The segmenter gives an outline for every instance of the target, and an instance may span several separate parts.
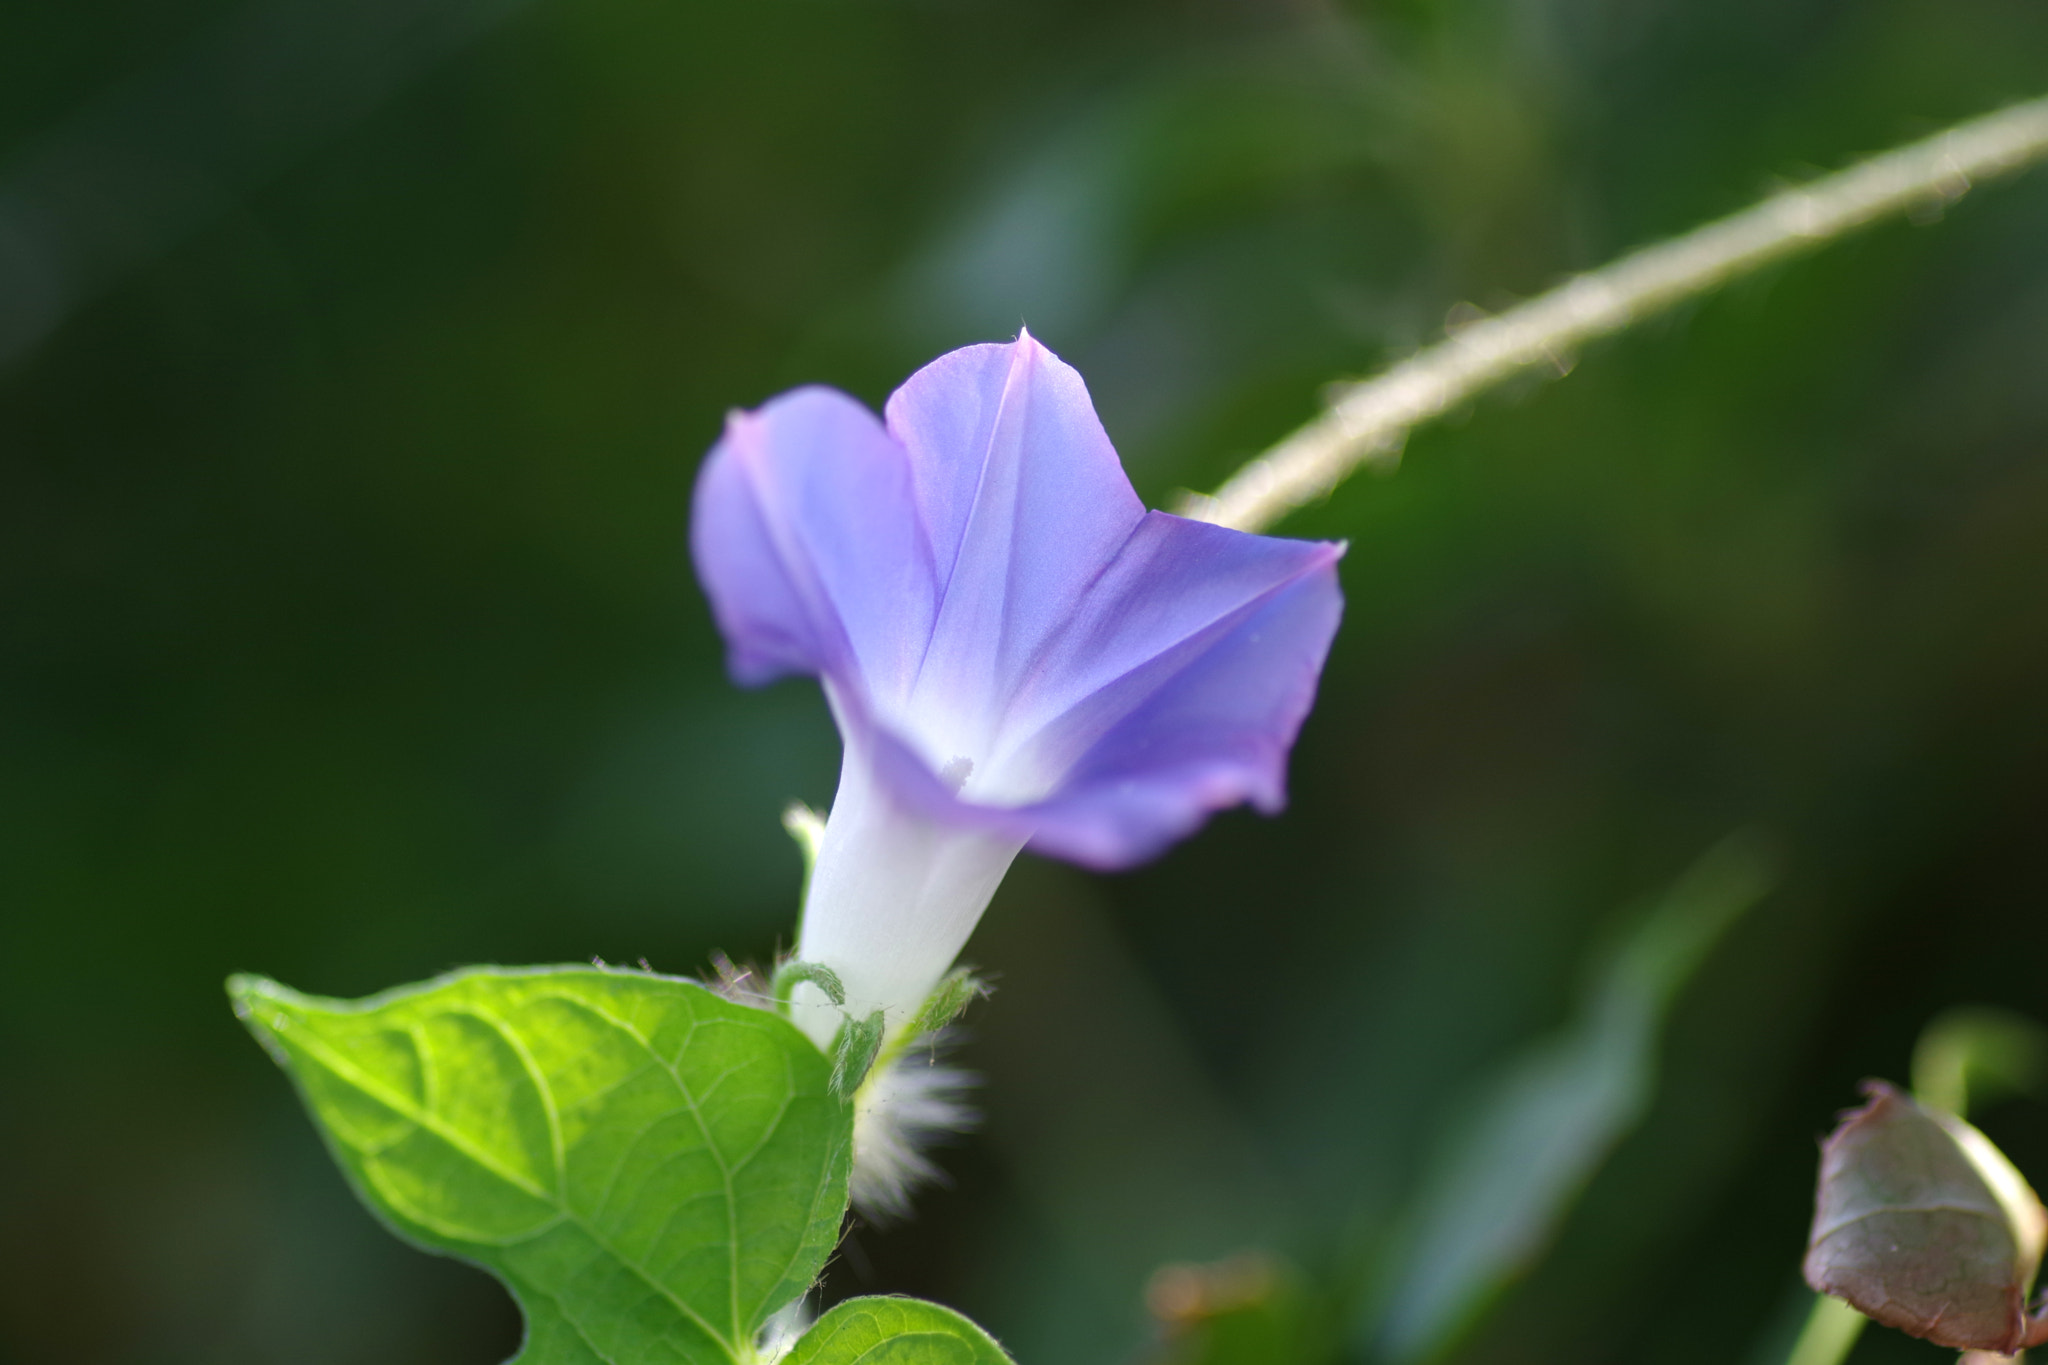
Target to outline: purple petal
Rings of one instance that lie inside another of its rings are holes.
[[[1051,787],[1036,801],[999,805],[961,798],[939,781],[911,746],[865,715],[847,716],[867,732],[881,779],[906,803],[934,819],[1026,837],[1036,851],[1105,870],[1135,866],[1191,832],[1211,813],[1247,801],[1270,813],[1284,804],[1286,758],[1311,703],[1343,607],[1335,571],[1342,545],[1259,537],[1152,512],[1084,598],[1072,619],[1033,664],[1005,731],[1024,731],[1018,750],[1002,762]]]
[[[1044,788],[1046,776],[1070,773],[1079,757],[1269,598],[1306,576],[1330,570],[1343,551],[1335,545],[1256,536],[1155,512],[1146,515],[1030,663],[1006,711],[997,747],[1005,765],[1018,771],[1012,780]],[[1314,666],[1319,667],[1328,636],[1319,641]]]
[[[1210,813],[1248,801],[1269,815],[1284,806],[1286,759],[1310,706],[1343,606],[1334,566],[1341,546],[1293,544],[1323,552],[1305,571],[1207,631],[1167,680],[1102,734],[1070,770],[1063,786],[1035,810],[1038,822],[1030,844],[1038,851],[1105,871],[1145,862],[1198,827]]]
[[[989,722],[1023,667],[1051,633],[1070,617],[1079,598],[1144,515],[1077,373],[1024,333],[1014,344],[975,346],[952,352],[918,371],[889,399],[888,427],[909,452],[918,503],[929,531],[941,603],[912,704],[981,709]]]
[[[853,400],[827,389],[800,390],[733,420],[701,472],[693,515],[693,548],[739,680],[753,683],[791,672],[821,673],[848,741],[871,753],[876,777],[905,807],[946,824],[1030,841],[1038,850],[1100,868],[1127,867],[1154,855],[1216,810],[1248,800],[1269,811],[1283,802],[1286,757],[1306,713],[1342,607],[1334,569],[1342,546],[1258,537],[1142,510],[1074,372],[1026,335],[1013,344],[959,350],[918,371],[889,401],[887,430]]]
[[[751,686],[790,673],[818,673],[888,694],[906,689],[929,638],[936,600],[929,544],[919,518],[905,453],[869,411],[843,393],[807,387],[775,399],[755,413],[736,413],[700,471],[692,512],[692,553],[728,646],[730,668],[736,680]]]

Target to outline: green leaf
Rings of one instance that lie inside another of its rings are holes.
[[[1849,1114],[1824,1146],[1816,1211],[1803,1272],[1814,1290],[1837,1296],[1880,1322],[1944,1346],[2009,1355],[2036,1343],[2026,1311],[2027,1295],[2048,1240],[2048,1215],[2016,1169],[1980,1132],[1952,1115],[1920,1105],[1883,1081],[1865,1082],[1869,1104]]]
[[[1438,1357],[1467,1330],[1498,1291],[1540,1251],[1603,1159],[1642,1116],[1654,1091],[1657,1046],[1667,1012],[1682,987],[1728,927],[1764,894],[1773,876],[1770,857],[1758,843],[1738,835],[1709,852],[1634,927],[1591,987],[1574,1023],[1530,1048],[1484,1089],[1464,1126],[1452,1136],[1426,1182],[1391,1263],[1401,1272],[1370,1305],[1356,1332],[1396,1362]]]
[[[799,1341],[782,1365],[1011,1365],[1010,1357],[980,1328],[954,1311],[916,1299],[876,1296],[847,1300],[823,1316]]]
[[[353,1002],[306,997],[261,977],[235,976],[228,985],[237,1013],[291,1075],[337,1160],[368,1206],[408,1241],[480,1264],[505,1282],[526,1312],[527,1338],[518,1365],[721,1365],[753,1359],[754,1336],[768,1316],[810,1288],[835,1243],[847,1200],[852,1110],[830,1093],[828,1060],[786,1020],[724,1000],[693,981],[603,969],[482,967]]]

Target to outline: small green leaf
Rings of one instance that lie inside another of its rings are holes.
[[[724,1000],[695,982],[630,972],[570,967],[472,970],[354,1002],[306,997],[260,977],[236,976],[228,985],[237,1013],[290,1074],[356,1191],[398,1234],[426,1248],[477,1262],[506,1282],[528,1318],[519,1365],[617,1365],[654,1361],[714,1365],[752,1359],[754,1336],[768,1316],[810,1288],[835,1243],[847,1199],[852,1110],[830,1092],[827,1059],[786,1020]]]
[[[1814,1290],[1839,1297],[1876,1320],[1943,1346],[2012,1355],[2035,1341],[2026,1312],[2027,1295],[2048,1238],[2048,1215],[2018,1172],[1979,1131],[1952,1115],[1922,1106],[1883,1081],[1865,1082],[1868,1104],[1848,1114],[1823,1148],[1820,1182],[1804,1273]]]
[[[851,1299],[829,1311],[801,1338],[783,1365],[1012,1365],[1010,1358],[982,1329],[954,1311],[916,1299],[877,1296]]]

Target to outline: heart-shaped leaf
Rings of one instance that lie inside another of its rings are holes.
[[[983,1330],[961,1315],[943,1307],[915,1299],[876,1296],[847,1300],[823,1316],[799,1341],[782,1365],[1012,1365],[1010,1358]]]
[[[1819,1292],[1835,1295],[1880,1322],[1944,1346],[2010,1355],[2037,1342],[2025,1301],[2042,1256],[2048,1216],[2023,1178],[1979,1131],[1948,1113],[1923,1106],[1883,1081],[1865,1082],[1868,1104],[1848,1114],[1824,1146],[1815,1217],[1804,1269],[1808,1283]]]
[[[810,1287],[835,1243],[847,1201],[852,1109],[830,1092],[828,1059],[778,1015],[733,1004],[692,981],[597,968],[474,969],[355,1002],[310,998],[258,977],[236,976],[228,985],[237,1012],[290,1074],[358,1194],[396,1232],[426,1248],[477,1262],[506,1282],[528,1318],[519,1365],[725,1365],[754,1358],[754,1337],[768,1317]]]

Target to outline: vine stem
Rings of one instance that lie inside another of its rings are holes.
[[[1246,530],[1260,530],[1328,492],[1365,463],[1396,458],[1408,431],[1527,369],[1545,364],[1563,374],[1583,344],[1614,333],[1763,266],[1821,246],[1857,228],[1897,214],[1942,210],[1978,182],[2017,171],[2048,156],[2048,95],[1962,124],[1763,201],[1672,240],[1636,251],[1497,315],[1474,322],[1373,378],[1341,387],[1321,415],[1240,469],[1213,496],[1189,495],[1180,511],[1193,518]]]

